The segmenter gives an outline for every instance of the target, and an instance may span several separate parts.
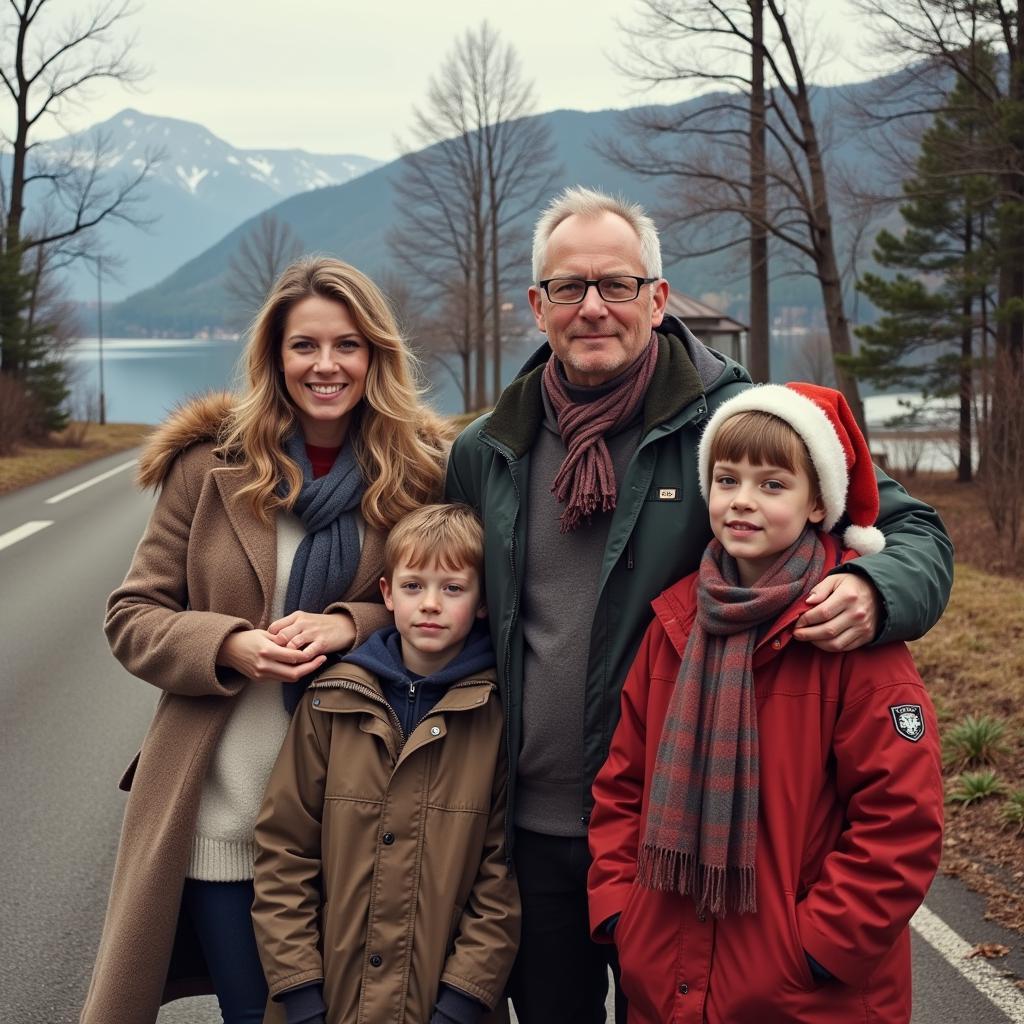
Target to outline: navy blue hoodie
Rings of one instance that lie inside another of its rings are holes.
[[[358,665],[376,676],[384,696],[398,717],[404,736],[408,737],[422,719],[429,714],[451,685],[494,666],[495,659],[486,620],[478,620],[469,633],[462,651],[440,671],[432,675],[422,677],[406,668],[401,658],[401,638],[395,626],[385,627],[370,635],[363,644],[344,656],[341,661]]]

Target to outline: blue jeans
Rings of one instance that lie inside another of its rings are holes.
[[[252,881],[232,882],[210,882],[186,879],[182,899],[182,912],[188,914],[196,933],[213,982],[224,1024],[262,1024],[268,991],[257,949],[251,918],[254,890]]]

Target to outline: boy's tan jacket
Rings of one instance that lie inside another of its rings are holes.
[[[233,672],[215,669],[215,657],[224,639],[232,631],[268,625],[276,571],[276,530],[273,522],[264,526],[236,494],[248,476],[214,457],[212,441],[228,409],[228,396],[213,396],[187,405],[156,431],[140,459],[140,482],[161,488],[158,502],[123,583],[109,598],[105,627],[113,652],[128,671],[164,691],[140,753],[122,778],[122,788],[130,790],[97,961],[81,1017],[82,1024],[154,1024],[161,1001],[212,990],[194,935],[179,926],[179,904],[208,760],[232,711],[233,698],[245,685],[277,685],[249,682]],[[367,527],[357,571],[345,599],[361,637],[390,621],[378,599],[383,550],[383,534]]]
[[[454,684],[403,744],[398,718],[385,701],[374,676],[361,667],[341,662],[327,671],[303,697],[273,773],[257,824],[256,889],[253,917],[271,995],[323,977],[328,1024],[427,1024],[442,981],[492,1007],[502,1004],[490,1020],[508,1020],[504,986],[516,953],[519,934],[519,893],[505,856],[504,823],[507,771],[503,739],[504,720],[492,669]]]

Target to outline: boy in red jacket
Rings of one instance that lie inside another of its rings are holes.
[[[616,943],[631,1024],[770,1024],[786,1022],[908,1022],[911,1012],[909,920],[923,899],[939,861],[943,798],[936,720],[932,705],[905,645],[894,643],[833,655],[791,637],[810,590],[839,563],[885,546],[875,524],[878,492],[867,446],[841,393],[807,384],[757,386],[723,404],[709,422],[699,449],[701,483],[715,536],[696,571],[653,601],[655,615],[624,685],[620,718],[606,763],[595,781],[591,826],[590,915],[594,939]],[[845,548],[830,531],[846,515]]]

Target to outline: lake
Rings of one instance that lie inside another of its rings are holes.
[[[158,423],[164,419],[168,411],[191,395],[214,389],[230,388],[236,378],[236,366],[243,347],[240,340],[210,339],[114,339],[104,339],[103,356],[108,421],[118,422]],[[924,441],[924,452],[911,453],[907,442],[877,437],[872,444],[873,451],[886,453],[890,465],[902,466],[910,456],[921,460],[921,469],[950,469],[956,454],[949,442]],[[82,339],[72,348],[73,395],[98,395],[98,340]],[[918,396],[889,394],[866,397],[865,408],[869,426],[880,428],[888,417],[900,412],[899,400]],[[440,371],[431,403],[442,413],[461,412],[460,399],[448,375]],[[525,357],[526,349],[506,356],[506,376],[510,376]]]
[[[103,341],[103,367],[107,421],[118,422],[159,423],[168,411],[190,395],[214,389],[231,388],[242,343],[235,340],[175,339],[114,339]],[[73,415],[83,396],[99,396],[99,347],[96,339],[81,339],[71,350]]]
[[[236,380],[237,364],[244,344],[241,340],[219,339],[113,339],[103,340],[103,365],[107,420],[113,422],[160,423],[172,408],[190,396],[214,389],[230,389]],[[92,396],[94,408],[98,408],[99,380],[99,346],[96,338],[78,340],[71,351],[73,416],[81,419],[82,400]],[[454,386],[440,379],[431,403],[440,411],[448,414],[461,410]]]

